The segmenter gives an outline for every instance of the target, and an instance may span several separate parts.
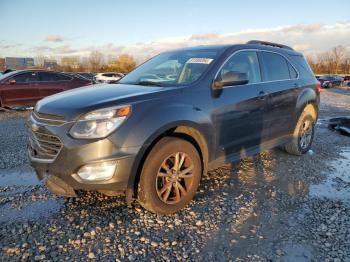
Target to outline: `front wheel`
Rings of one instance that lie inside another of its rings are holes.
[[[162,139],[156,144],[147,157],[142,168],[138,190],[138,201],[143,207],[152,212],[162,214],[172,214],[184,208],[193,198],[197,190],[200,181],[202,170],[200,157],[196,148],[189,142],[185,140],[173,137],[167,137]]]
[[[289,153],[295,155],[300,155],[304,154],[309,151],[310,148],[313,140],[314,135],[314,131],[315,121],[311,114],[309,112],[305,111],[300,115],[300,116],[294,131],[292,140],[285,146],[285,150]]]

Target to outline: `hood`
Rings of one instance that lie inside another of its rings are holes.
[[[95,85],[78,88],[62,92],[45,98],[39,101],[35,107],[35,111],[46,114],[61,116],[68,120],[73,120],[81,115],[100,108],[122,104],[135,102],[143,99],[147,99],[148,95],[152,95],[172,89],[173,88],[168,88],[149,86],[130,85],[120,84],[102,84],[98,85]]]

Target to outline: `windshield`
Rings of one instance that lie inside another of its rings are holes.
[[[118,82],[122,84],[145,85],[168,86],[177,86],[190,84],[200,78],[215,58],[217,54],[217,51],[199,50],[189,50],[185,51],[178,51],[163,53],[149,60],[132,71]]]

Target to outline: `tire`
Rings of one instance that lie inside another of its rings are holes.
[[[173,137],[165,137],[158,142],[150,152],[146,158],[141,173],[138,188],[138,201],[144,208],[154,213],[163,214],[172,214],[184,208],[193,198],[198,188],[200,182],[202,171],[201,159],[197,150],[191,143],[185,140]],[[176,165],[176,160],[179,165]],[[176,169],[176,166],[181,167]]]
[[[299,118],[294,131],[292,140],[286,145],[285,146],[285,151],[293,155],[297,155],[299,156],[308,152],[311,147],[314,135],[314,132],[315,120],[312,115],[308,112],[307,111],[303,111]],[[306,132],[305,128],[306,128],[308,124],[307,123],[311,124],[310,125],[307,133],[307,138],[303,137],[303,136]]]

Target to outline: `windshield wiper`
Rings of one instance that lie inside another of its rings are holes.
[[[160,86],[160,87],[164,86],[162,83],[156,82],[146,80],[144,81],[140,81],[134,84],[138,85],[142,85],[155,86]]]

